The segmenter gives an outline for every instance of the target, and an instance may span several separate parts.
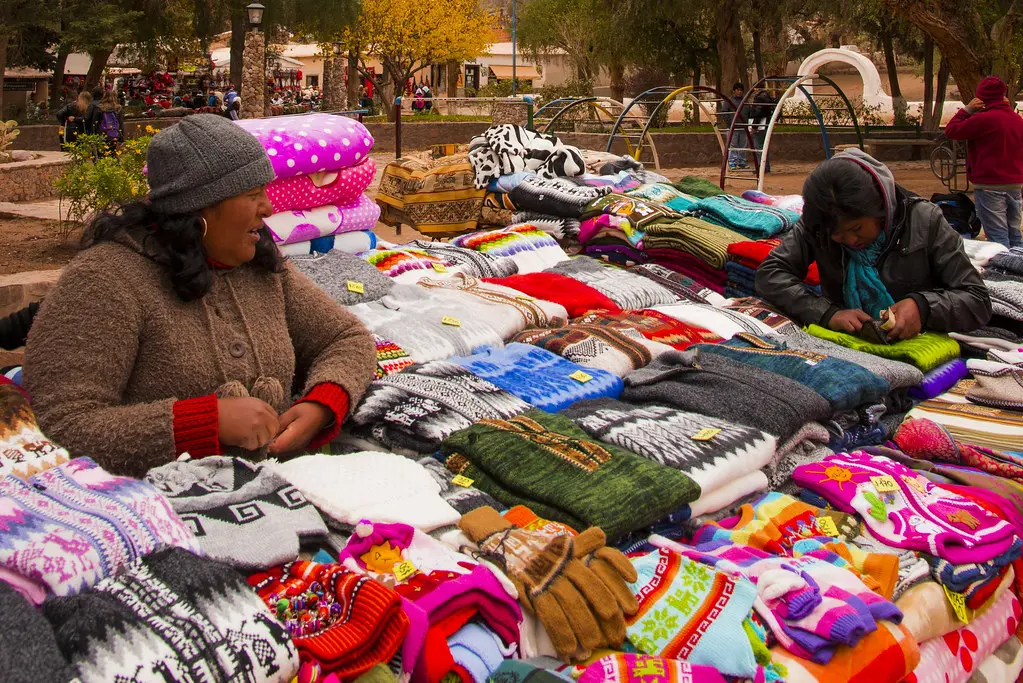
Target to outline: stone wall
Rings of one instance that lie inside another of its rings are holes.
[[[43,158],[20,162],[0,164],[0,202],[19,202],[36,201],[55,198],[57,196],[53,186],[54,181],[63,173],[68,164],[64,154],[48,154]]]
[[[715,134],[706,133],[654,133],[653,137],[662,168],[720,165],[721,153]],[[466,144],[474,137],[483,133],[491,124],[487,122],[421,122],[402,120],[402,152],[431,149],[434,145],[454,143]],[[771,158],[780,161],[818,161],[824,159],[823,141],[819,133],[801,132],[797,133],[776,133],[772,138]],[[58,150],[58,125],[23,126],[14,146],[15,149]],[[883,161],[895,161],[927,157],[931,148],[905,145],[877,146],[878,158]],[[376,141],[374,152],[393,153],[395,149],[395,127],[393,123],[367,123],[367,127]],[[557,133],[566,144],[589,149],[604,150],[607,142],[606,133]],[[147,125],[160,129],[181,120],[170,118],[125,121],[125,133],[129,138],[141,135]],[[855,143],[855,134],[842,132],[830,134],[829,141],[832,146]],[[625,140],[617,139],[612,151],[618,154],[626,153]]]

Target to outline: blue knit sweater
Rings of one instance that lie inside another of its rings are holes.
[[[467,357],[455,357],[450,360],[536,407],[549,412],[557,412],[578,401],[605,397],[618,398],[623,390],[622,379],[604,370],[581,366],[542,348],[522,343],[511,343],[500,349],[488,348]],[[570,376],[580,371],[591,378],[576,379]]]

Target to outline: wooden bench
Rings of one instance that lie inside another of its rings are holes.
[[[926,157],[919,151],[923,148],[932,148],[935,144],[933,140],[925,138],[889,138],[872,138],[864,140],[864,147],[868,154],[877,157],[881,147],[911,147],[910,160],[921,160]]]

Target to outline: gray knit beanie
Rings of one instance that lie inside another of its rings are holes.
[[[274,180],[273,169],[264,149],[256,138],[226,118],[212,114],[195,114],[185,118],[179,123],[157,133],[150,143],[147,154],[148,180],[150,187],[149,200],[156,211],[175,214],[195,212]]]

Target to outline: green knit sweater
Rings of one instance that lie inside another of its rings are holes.
[[[947,335],[933,332],[925,332],[910,339],[896,342],[888,345],[874,344],[855,336],[830,330],[817,325],[811,325],[805,330],[812,335],[855,350],[907,363],[915,366],[925,373],[960,356],[959,344]]]
[[[666,517],[699,497],[700,487],[682,472],[648,460],[621,448],[592,440],[570,420],[560,415],[533,410],[509,420],[484,420],[447,438],[442,447],[448,469],[474,480],[474,485],[508,506],[525,505],[542,517],[568,524],[580,531],[590,526],[601,527],[611,542]]]

